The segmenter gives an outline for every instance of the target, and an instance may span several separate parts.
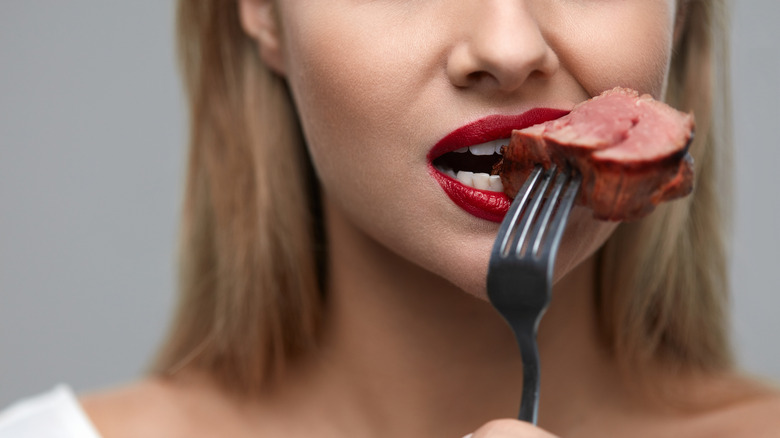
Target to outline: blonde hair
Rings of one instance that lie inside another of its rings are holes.
[[[180,0],[178,7],[178,33],[180,64],[190,105],[190,147],[181,234],[180,302],[172,328],[153,369],[164,376],[186,367],[206,372],[226,389],[245,394],[259,391],[274,383],[289,365],[316,346],[324,305],[321,285],[325,255],[315,182],[286,84],[260,62],[255,44],[241,29],[236,2]],[[715,132],[726,126],[723,110],[713,112],[715,97],[727,98],[726,81],[716,73],[726,71],[725,8],[722,0],[692,0],[686,3],[685,29],[674,57],[669,83],[669,102],[682,109],[695,111],[698,128],[691,151],[696,161],[696,191],[691,197],[659,208],[651,217],[637,223],[622,225],[601,252],[599,305],[604,336],[624,364],[641,364],[657,360],[687,370],[721,370],[730,364],[725,314],[727,284],[723,234],[728,182],[722,179],[728,159],[728,132]]]
[[[321,311],[316,259],[321,249],[317,247],[316,193],[311,186],[313,179],[285,81],[261,65],[254,42],[244,34],[240,25],[236,2],[180,0],[177,17],[180,66],[190,104],[190,145],[180,242],[180,293],[178,311],[168,338],[154,367],[166,375],[185,366],[204,370],[226,387],[244,392],[265,386],[284,372],[290,361],[315,345]]]
[[[690,151],[695,161],[695,190],[691,196],[659,207],[657,212],[639,222],[622,224],[601,251],[599,306],[601,327],[607,341],[625,368],[639,374],[650,365],[683,373],[726,371],[734,364],[728,332],[728,308],[729,288],[726,238],[729,234],[731,135],[728,113],[729,105],[727,23],[727,8],[724,0],[688,0],[681,2],[682,33],[673,56],[666,99],[672,106],[695,113],[696,131]]]

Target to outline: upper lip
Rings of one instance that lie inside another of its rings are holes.
[[[513,130],[521,129],[561,117],[569,112],[568,110],[549,108],[534,108],[520,114],[512,115],[491,115],[475,121],[454,130],[438,141],[428,153],[428,160],[431,161],[440,156],[458,149],[494,140],[510,137]]]

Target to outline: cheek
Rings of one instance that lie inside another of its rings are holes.
[[[556,282],[597,251],[612,234],[620,223],[600,221],[593,218],[590,210],[583,207],[575,206],[570,218],[556,261],[554,273]]]
[[[339,11],[338,7],[304,6],[294,11],[286,32],[286,57],[291,74],[288,79],[315,163],[319,170],[341,165],[342,155],[349,154],[350,159],[371,161],[391,159],[393,152],[387,148],[369,147],[388,142],[389,137],[398,142],[404,141],[395,127],[399,122],[399,111],[411,98],[409,94],[412,87],[404,86],[408,76],[404,74],[413,63],[412,54],[399,54],[394,41],[386,37],[381,21],[374,26],[354,26],[364,18],[356,11]]]
[[[659,98],[663,96],[671,55],[674,18],[674,2],[642,0],[628,0],[600,5],[583,6],[576,14],[561,14],[563,22],[559,21],[549,28],[548,37],[556,47],[562,62],[589,94],[594,95],[617,85],[636,89]]]
[[[377,13],[377,9],[356,7],[354,2],[289,0],[283,15],[287,77],[312,160],[321,186],[334,210],[377,240],[399,252],[412,253],[413,242],[424,240],[425,230],[409,225],[421,222],[420,199],[437,199],[437,186],[432,183],[425,166],[431,127],[419,121],[420,109],[433,107],[431,92],[425,87],[421,65],[428,56],[425,43],[413,33],[399,30],[397,19]],[[372,23],[358,27],[354,23]],[[388,206],[393,206],[392,214],[388,214]]]

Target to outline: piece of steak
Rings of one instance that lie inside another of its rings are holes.
[[[510,144],[503,148],[503,160],[496,167],[508,196],[514,197],[533,167],[538,163],[548,169],[552,164],[570,171],[574,169],[583,176],[578,202],[591,208],[598,219],[619,221],[637,219],[649,214],[660,202],[688,195],[693,189],[693,161],[688,152],[694,126],[693,115],[682,113],[647,95],[640,96],[635,90],[615,88],[578,105],[564,117],[513,132]]]

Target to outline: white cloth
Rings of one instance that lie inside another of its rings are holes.
[[[48,392],[31,398],[19,401],[0,413],[0,438],[101,438],[83,410],[71,388],[65,385],[61,385]]]

